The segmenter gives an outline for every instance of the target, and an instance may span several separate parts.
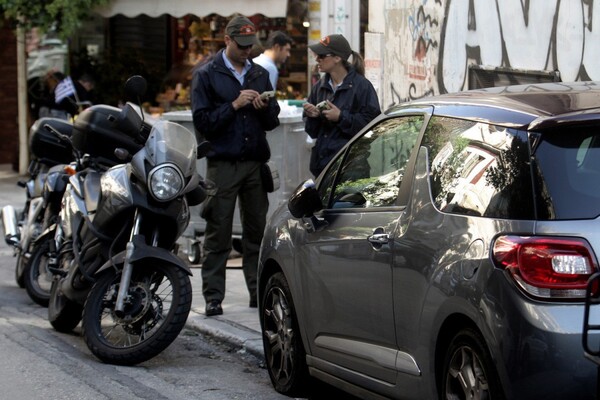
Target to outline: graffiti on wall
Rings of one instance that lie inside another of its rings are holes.
[[[563,81],[600,79],[600,65],[597,61],[600,56],[600,7],[593,7],[594,0],[561,1],[557,0],[473,0],[465,1],[449,0],[446,5],[444,25],[441,31],[438,81],[440,93],[466,89],[468,63],[489,66],[541,71],[558,70]],[[592,30],[596,25],[596,33]]]
[[[593,8],[594,0],[455,0],[413,0],[409,5],[393,0],[385,0],[386,13],[391,15],[385,26],[387,55],[393,58],[386,63],[388,93],[383,94],[385,103],[391,105],[433,94],[453,92],[467,89],[469,65],[475,64],[493,68],[498,67],[519,70],[542,71],[558,71],[562,81],[591,80],[600,80],[600,0]]]
[[[442,7],[442,0],[419,0],[408,5],[404,3],[400,6],[396,1],[390,0],[386,6],[386,28],[388,33],[387,48],[390,49],[389,35],[399,41],[393,44],[399,46],[391,50],[393,60],[385,66],[393,72],[394,76],[400,76],[404,78],[402,84],[389,82],[390,92],[384,95],[384,100],[389,106],[417,98],[433,94],[433,88],[435,84],[437,67],[435,62],[439,48],[440,24],[438,16]]]

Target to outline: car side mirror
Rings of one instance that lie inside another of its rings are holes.
[[[309,179],[297,187],[288,200],[288,208],[293,216],[296,218],[310,217],[317,211],[323,208],[321,201],[313,180]]]

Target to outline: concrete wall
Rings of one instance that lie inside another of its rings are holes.
[[[0,164],[11,164],[16,171],[18,168],[18,142],[19,138],[18,125],[17,80],[17,45],[16,38],[8,23],[2,23],[0,27],[0,60],[0,97]]]
[[[468,79],[468,66],[472,64],[521,70],[558,71],[562,81],[591,80],[600,80],[600,3],[590,0],[369,0],[369,32],[382,33],[384,50],[381,92],[383,108],[428,95],[466,90]]]

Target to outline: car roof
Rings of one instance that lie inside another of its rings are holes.
[[[582,118],[588,123],[593,120],[600,124],[600,82],[586,81],[588,82],[560,82],[509,86],[480,89],[426,97],[387,109],[386,114],[392,115],[410,108],[426,106],[433,106],[435,115],[475,120],[503,126],[527,129],[533,129],[541,131],[565,123],[581,123]]]

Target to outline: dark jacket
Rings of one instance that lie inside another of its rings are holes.
[[[211,142],[212,150],[208,155],[208,159],[237,161],[244,160],[267,161],[270,157],[270,151],[265,132],[275,129],[279,124],[278,116],[280,108],[275,98],[270,98],[268,107],[263,110],[257,110],[250,104],[235,111],[232,104],[242,89],[252,89],[260,93],[271,89],[268,72],[262,67],[253,63],[245,78],[243,87],[227,67],[223,59],[223,49],[216,54],[212,60],[196,69],[193,74],[192,87],[192,99],[193,121],[195,128],[202,138]]]
[[[373,119],[380,114],[381,110],[375,90],[370,82],[363,76],[358,73],[351,67],[343,82],[334,93],[329,83],[330,77],[328,73],[318,81],[312,89],[307,102],[315,104],[328,99],[341,110],[340,119],[335,123],[327,120],[323,117],[317,118],[305,118],[305,130],[310,137],[317,140],[311,154],[310,171],[317,177],[337,152],[357,133]]]

